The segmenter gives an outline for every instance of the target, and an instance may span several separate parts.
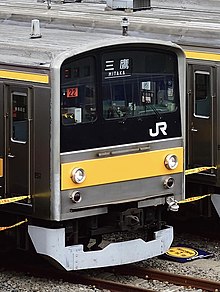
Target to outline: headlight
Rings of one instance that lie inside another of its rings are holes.
[[[72,170],[71,177],[73,181],[74,182],[78,184],[82,183],[85,179],[86,178],[85,171],[81,168],[76,168]]]
[[[176,155],[172,154],[168,155],[167,155],[164,161],[164,163],[167,169],[173,170],[174,169],[178,166],[178,159]]]

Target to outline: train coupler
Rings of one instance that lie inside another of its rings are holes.
[[[143,216],[143,211],[142,209],[132,208],[121,213],[120,220],[120,227],[122,231],[133,230],[131,231],[136,230],[143,227],[144,223]]]

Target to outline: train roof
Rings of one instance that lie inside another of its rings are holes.
[[[4,64],[19,65],[19,66],[50,67],[50,66],[54,59],[64,59],[76,54],[104,46],[122,44],[126,44],[131,42],[136,43],[144,42],[155,44],[177,47],[177,45],[169,41],[163,41],[154,39],[150,39],[118,35],[101,31],[97,32],[84,30],[77,30],[65,29],[48,25],[41,28],[41,33],[42,37],[36,38],[31,38],[31,27],[30,22],[11,22],[7,23],[0,23],[0,63]]]
[[[218,9],[214,10],[210,13],[207,11],[198,11],[170,9],[163,9],[155,8],[150,10],[134,11],[129,11],[112,10],[106,9],[106,3],[89,2],[85,0],[81,3],[74,3],[66,4],[52,3],[52,8],[48,10],[46,4],[38,1],[40,0],[1,0],[0,7],[0,62],[40,66],[50,66],[51,61],[58,55],[69,50],[76,53],[81,50],[100,46],[105,39],[106,44],[121,42],[127,43],[131,37],[138,38],[157,39],[174,42],[182,46],[191,47],[209,48],[209,51],[219,50],[220,46],[220,41],[219,37],[220,29],[220,19]],[[42,38],[32,39],[30,37],[31,20],[38,19],[40,20]],[[122,37],[121,19],[125,17],[129,18],[129,37]]]

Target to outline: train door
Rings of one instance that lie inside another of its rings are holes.
[[[188,125],[188,168],[192,168],[202,166],[212,166],[215,164],[214,157],[213,128],[214,112],[214,104],[215,100],[214,96],[216,91],[214,87],[215,74],[215,68],[210,66],[188,65]]]
[[[4,156],[3,150],[4,146],[3,145],[4,141],[3,134],[3,85],[1,81],[0,84],[0,138],[1,136],[0,141],[0,196],[2,196],[4,192],[4,171],[3,154]]]
[[[4,103],[5,131],[5,149],[6,171],[6,194],[10,197],[30,194],[31,190],[30,169],[31,171],[31,131],[32,115],[31,104],[32,98],[31,93],[32,93],[30,88],[11,86],[5,86]]]

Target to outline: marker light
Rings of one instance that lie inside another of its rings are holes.
[[[75,191],[71,193],[73,194],[70,195],[70,199],[75,203],[77,203],[81,202],[82,199],[81,194],[79,191]]]
[[[175,169],[178,165],[178,160],[177,156],[173,154],[168,154],[170,155],[167,155],[164,161],[164,163],[167,169],[171,170]]]
[[[81,168],[76,168],[72,170],[71,177],[73,181],[74,182],[78,184],[82,183],[85,179],[86,178],[85,171]]]
[[[164,188],[169,189],[173,188],[175,183],[174,178],[170,177],[168,179],[167,177],[164,181]]]

